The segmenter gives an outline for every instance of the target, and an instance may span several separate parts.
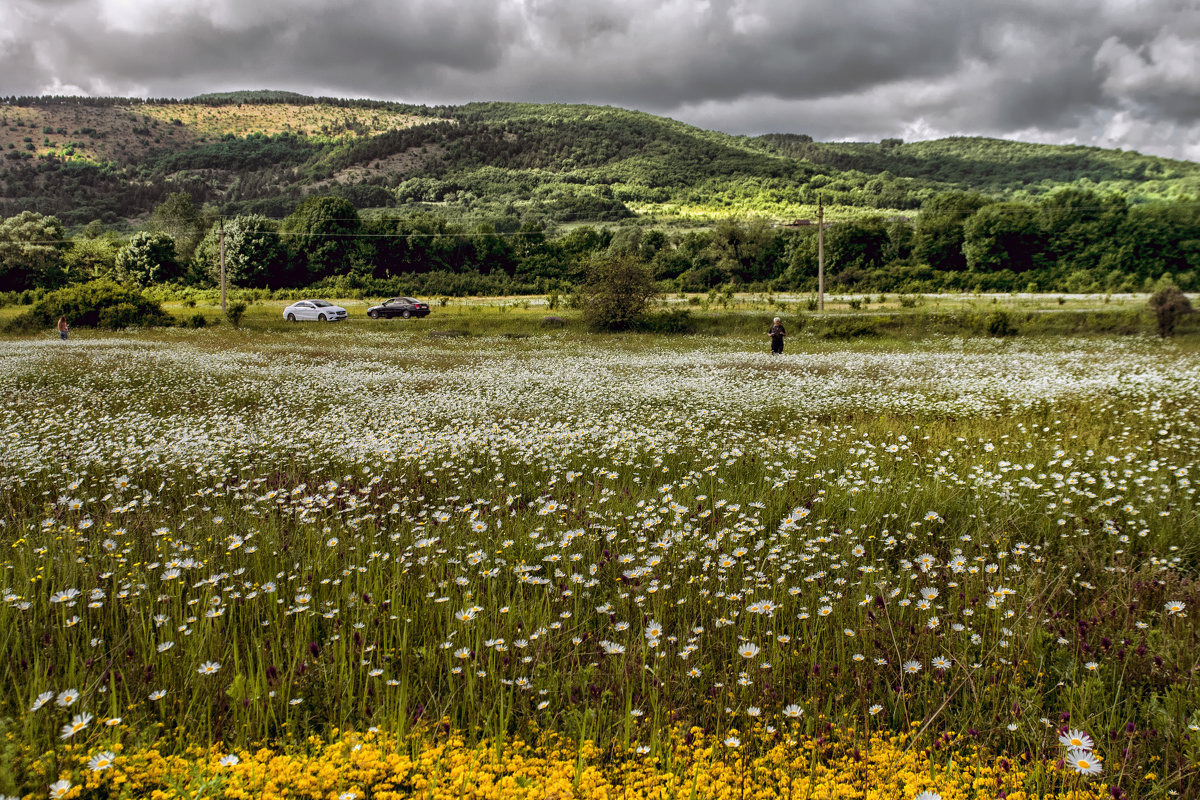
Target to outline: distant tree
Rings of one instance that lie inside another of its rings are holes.
[[[121,281],[142,287],[178,279],[181,275],[181,269],[176,255],[174,240],[166,233],[143,231],[133,235],[127,244],[116,254],[115,265],[117,276]]]
[[[63,268],[68,280],[72,282],[84,282],[92,280],[115,277],[116,271],[116,258],[120,248],[120,244],[112,233],[91,237],[80,235],[72,240],[70,249],[65,254]]]
[[[644,262],[650,262],[667,244],[666,234],[661,230],[637,228],[619,228],[613,235],[607,249],[609,253],[627,253]]]
[[[626,331],[634,329],[644,319],[651,301],[656,295],[652,276],[648,267],[628,253],[618,253],[595,257],[588,265],[581,291],[584,320],[593,331]]]
[[[485,275],[495,273],[502,273],[511,276],[515,271],[516,265],[512,245],[503,237],[499,236],[493,226],[487,223],[478,225],[470,241],[474,251],[472,260],[475,271]]]
[[[664,234],[664,242],[661,246],[657,247],[651,260],[651,269],[656,280],[674,280],[694,266],[693,259],[694,252],[689,246],[689,237],[695,237],[697,233],[693,232],[680,237],[674,237],[667,241]],[[696,248],[696,252],[703,249],[703,245]]]
[[[92,239],[99,238],[110,232],[106,228],[99,220],[92,219],[79,232],[78,237],[83,238]]]
[[[606,249],[612,241],[613,233],[610,229],[598,229],[591,226],[579,226],[558,239],[553,244],[563,268],[563,274],[570,278],[581,277],[586,270],[586,266],[594,255]]]
[[[362,232],[369,235],[369,250],[372,254],[373,273],[376,277],[385,278],[404,274],[438,272],[462,272],[472,270],[478,258],[487,259],[487,253],[476,249],[474,237],[465,235],[463,229],[447,222],[443,217],[428,213],[419,213],[404,217],[388,217],[365,220],[362,224]],[[493,235],[491,239],[501,239]]]
[[[393,191],[379,185],[363,183],[356,183],[352,184],[340,184],[334,187],[334,194],[347,200],[357,208],[384,208],[396,205],[396,197]]]
[[[785,238],[786,245],[784,258],[786,265],[784,280],[789,287],[807,287],[810,283],[815,287],[818,271],[817,231],[815,226],[787,231]]]
[[[469,271],[476,255],[474,245],[461,227],[450,223],[443,217],[431,214],[419,214],[402,221],[399,231],[408,237],[406,265],[408,271],[421,272],[437,271],[459,273]]]
[[[849,270],[869,272],[882,266],[885,261],[885,255],[891,243],[883,217],[866,217],[829,226],[826,232],[826,249],[827,263],[833,275]]]
[[[644,232],[641,228],[620,228],[613,235],[608,245],[607,252],[614,255],[619,253],[628,254],[640,260],[644,260],[642,256],[642,240]]]
[[[367,267],[373,254],[372,249],[357,237],[361,230],[361,222],[357,209],[345,198],[318,196],[306,199],[283,223],[281,230],[291,259],[294,278],[298,283],[310,283],[329,276],[360,271]]]
[[[197,246],[211,223],[211,209],[206,211],[195,204],[191,196],[185,192],[176,192],[169,195],[166,201],[155,208],[151,215],[150,223],[151,229],[165,233],[173,239],[178,262],[185,263],[191,259]]]
[[[1102,195],[1089,190],[1067,188],[1051,193],[1038,204],[1039,223],[1046,240],[1050,261],[1057,264],[1062,271],[1088,270],[1110,262],[1112,250],[1119,240],[1121,231],[1128,213],[1128,204],[1121,195]]]
[[[1125,224],[1110,246],[1104,266],[1117,269],[1128,275],[1135,275],[1143,279],[1164,274],[1180,275],[1193,269],[1200,263],[1200,205],[1193,202],[1165,203],[1138,204],[1129,209]]]
[[[749,283],[769,279],[776,271],[782,251],[782,243],[778,241],[768,221],[763,218],[756,217],[745,221],[723,218],[715,225],[709,247],[713,263],[726,274],[728,279]]]
[[[229,285],[260,288],[271,285],[280,286],[286,282],[287,254],[273,222],[260,215],[239,215],[224,223],[224,237],[226,280]],[[220,281],[220,242],[219,225],[214,225],[205,236],[196,251],[196,261],[206,277],[215,283]]]
[[[924,203],[914,231],[914,255],[937,270],[956,271],[966,270],[967,264],[963,250],[964,238],[963,225],[968,218],[990,201],[981,195],[958,192],[947,192],[933,196]]]
[[[545,231],[545,223],[531,220],[523,223],[511,238],[519,276],[534,278],[561,279],[564,275],[564,266],[555,249],[547,239]]]
[[[65,283],[64,257],[69,247],[62,223],[55,217],[28,211],[0,221],[0,291],[18,291],[31,288],[54,288]]]
[[[373,261],[374,267],[373,273],[376,278],[388,278],[412,271],[410,261],[414,248],[414,240],[409,238],[410,229],[406,219],[397,217],[381,217],[363,220],[361,231],[373,241],[374,257]]]
[[[982,207],[968,218],[963,227],[964,238],[963,251],[969,269],[982,272],[994,272],[1007,269],[1016,272],[1024,272],[1041,266],[1044,254],[1045,241],[1038,223],[1037,209],[1023,203],[998,203]]]
[[[913,226],[906,219],[896,219],[889,222],[887,226],[888,242],[884,250],[885,262],[890,263],[908,260],[912,255],[914,243],[914,233]]]

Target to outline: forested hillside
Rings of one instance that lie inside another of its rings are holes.
[[[55,215],[71,226],[97,220],[109,226],[144,215],[173,191],[186,191],[199,203],[213,203],[222,213],[257,212],[286,217],[310,192],[327,189],[362,209],[422,202],[448,204],[465,217],[507,211],[551,221],[611,221],[637,213],[763,214],[782,220],[806,214],[819,197],[849,216],[856,209],[912,211],[933,195],[947,190],[978,191],[998,199],[1032,199],[1064,186],[1122,194],[1132,201],[1200,196],[1200,165],[1095,148],[1040,145],[988,139],[959,138],[925,142],[819,143],[797,133],[741,138],[699,129],[661,117],[611,107],[485,103],[433,108],[367,101],[316,100],[281,91],[206,95],[183,101],[76,98],[8,98],[0,113],[0,216],[28,210]]]
[[[922,142],[820,143],[800,133],[739,138],[652,115],[610,107],[492,103],[429,107],[263,91],[207,95],[183,101],[74,98],[7,98],[0,115],[0,290],[20,290],[104,275],[142,282],[206,283],[212,279],[212,246],[222,227],[245,240],[238,280],[246,286],[278,286],[330,281],[409,281],[403,285],[440,291],[527,290],[568,283],[583,261],[613,249],[633,251],[667,284],[694,291],[730,283],[804,289],[815,275],[815,228],[812,221],[819,199],[826,205],[830,276],[837,286],[894,290],[908,288],[1132,288],[1168,272],[1188,284],[1200,262],[1200,165],[1112,150],[967,138]]]

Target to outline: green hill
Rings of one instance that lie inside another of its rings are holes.
[[[980,137],[959,137],[910,143],[887,139],[880,143],[815,143],[794,135],[770,135],[760,138],[776,152],[828,167],[911,179],[946,189],[981,192],[1006,199],[1029,200],[1066,185],[1106,193],[1119,192],[1134,200],[1169,199],[1200,196],[1200,165],[1190,162],[1144,156],[1136,152],[1071,145],[1047,145]]]
[[[395,207],[429,208],[458,221],[613,222],[643,218],[694,225],[722,217],[761,215],[780,221],[813,216],[818,197],[831,207],[832,218],[909,214],[929,198],[949,190],[979,192],[996,199],[1034,199],[1064,186],[1123,195],[1132,202],[1200,196],[1200,165],[1100,148],[1042,145],[981,138],[956,138],[925,142],[821,143],[802,135],[730,136],[644,113],[609,107],[486,103],[438,107],[327,98],[264,90],[203,95],[184,101],[76,98],[8,98],[0,111],[0,218],[28,210],[57,216],[70,226],[96,221],[119,226],[140,219],[173,192],[183,191],[227,214],[254,212],[281,219],[310,194],[337,194],[362,209]]]

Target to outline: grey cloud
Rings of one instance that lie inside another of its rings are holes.
[[[554,33],[538,50],[513,50],[507,63],[512,72],[500,79],[537,87],[538,95],[576,91],[583,86],[615,101],[631,96],[638,102],[666,105],[710,99],[731,99],[761,91],[782,97],[810,97],[840,93],[864,85],[916,75],[935,75],[959,63],[962,37],[969,33],[955,2],[922,2],[899,0],[879,4],[879,12],[865,15],[854,25],[845,24],[843,14],[821,8],[831,3],[802,5],[780,2],[714,2],[617,3],[608,13],[626,13],[628,22],[594,38],[587,36],[592,19],[578,10],[559,14],[559,4],[552,4],[555,13],[542,14],[535,6],[529,22]],[[948,18],[954,27],[951,31],[933,21]],[[539,85],[533,79],[535,73],[544,76]]]
[[[617,4],[591,5],[584,3],[563,3],[534,0],[525,5],[525,18],[530,28],[538,34],[536,38],[539,45],[570,49],[589,46],[597,40],[619,36],[626,34],[632,22],[631,15],[623,13]]]
[[[1046,141],[1084,141],[1184,155],[1200,124],[1200,15],[1187,0],[993,0],[479,0],[386,2],[382,0],[291,0],[261,4],[224,0],[145,0],[135,18],[119,0],[9,0],[0,14],[0,67],[0,94],[32,94],[53,86],[76,86],[90,92],[185,96],[212,90],[265,87],[431,103],[500,100],[605,103],[638,108],[737,133],[791,130],[838,138],[914,133],[1042,136]]]
[[[1186,24],[1163,28],[1154,39],[1137,47],[1112,36],[1102,44],[1095,56],[1096,67],[1104,71],[1103,90],[1116,100],[1146,107],[1176,122],[1195,121],[1200,115],[1200,10],[1191,14]]]

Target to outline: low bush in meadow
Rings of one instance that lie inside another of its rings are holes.
[[[1161,338],[1168,338],[1174,335],[1177,326],[1182,319],[1193,312],[1190,300],[1177,286],[1169,282],[1154,293],[1150,298],[1148,304],[1155,315],[1158,334]]]
[[[61,315],[70,326],[114,329],[149,326],[169,326],[175,324],[174,318],[163,310],[158,303],[148,299],[136,288],[104,280],[70,286],[44,294],[30,310],[10,321],[9,330],[28,330],[43,327],[52,327]]]

